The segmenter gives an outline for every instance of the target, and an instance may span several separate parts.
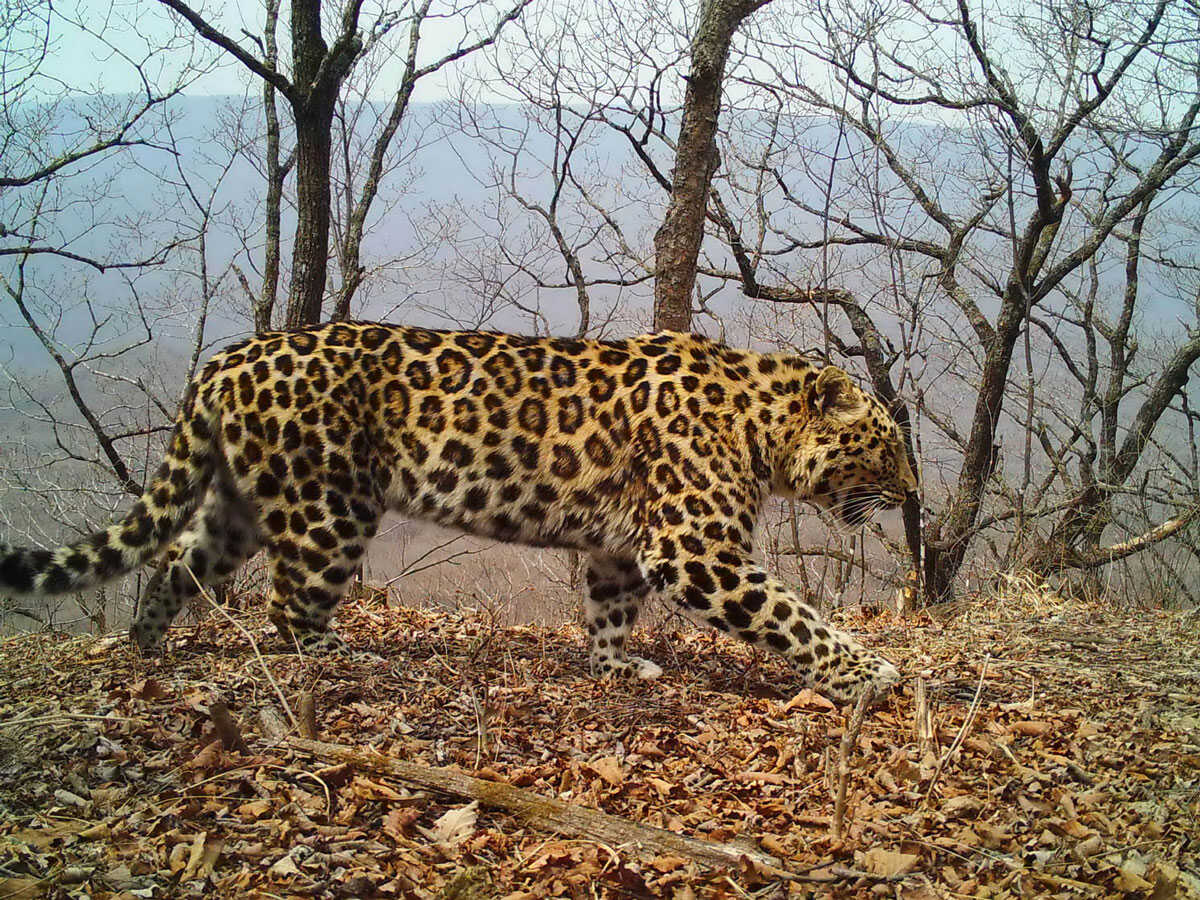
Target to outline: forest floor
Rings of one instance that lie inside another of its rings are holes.
[[[636,649],[667,670],[658,682],[628,686],[590,680],[578,627],[502,626],[486,615],[415,611],[362,600],[343,609],[340,628],[352,645],[384,655],[391,665],[299,658],[285,653],[256,610],[219,614],[173,630],[170,651],[162,659],[142,660],[121,637],[24,636],[0,643],[0,900],[30,897],[407,897],[450,898],[895,896],[900,897],[1138,896],[1159,899],[1200,896],[1200,623],[1196,615],[1156,610],[1123,611],[1019,592],[959,604],[952,615],[851,619],[847,624],[889,655],[909,677],[868,715],[849,753],[844,828],[835,838],[833,785],[848,716],[798,685],[781,661],[711,632],[665,626],[638,635]],[[723,846],[748,850],[726,868],[637,845],[564,834],[545,820],[422,789],[371,766],[325,758],[266,728],[263,710],[284,711],[285,706],[325,741],[471,775]],[[225,750],[214,728],[216,702],[226,703],[245,744]],[[928,702],[918,709],[917,681],[926,682]],[[914,725],[920,711],[929,724],[922,739]]]

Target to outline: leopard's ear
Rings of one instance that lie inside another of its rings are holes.
[[[810,391],[810,402],[814,411],[821,416],[840,411],[844,412],[849,411],[857,405],[858,399],[854,384],[849,377],[842,369],[831,365],[823,368]]]

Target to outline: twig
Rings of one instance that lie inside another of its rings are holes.
[[[865,880],[875,883],[887,883],[903,881],[914,873],[901,873],[886,875],[866,872],[839,865],[834,865],[829,870],[830,874],[836,877],[828,880],[844,879],[849,880]]]
[[[927,803],[947,762],[958,750],[970,729],[977,715],[982,695],[982,689],[991,657],[989,652],[985,657],[980,668],[979,680],[967,715],[955,738],[940,759],[926,791],[923,803]]]
[[[473,687],[469,687],[476,723],[476,756],[475,767],[478,768],[486,751],[488,738],[487,725],[487,712],[481,704]]]
[[[210,605],[228,620],[239,631],[247,638],[259,663],[282,705],[284,710],[293,726],[298,727],[297,720],[280,687],[267,665],[261,653],[257,642],[247,629],[230,614],[226,609],[216,602],[206,587],[202,584],[189,566],[183,564],[185,569],[196,584],[200,593]]]
[[[146,720],[110,714],[101,715],[63,712],[56,712],[23,718],[11,719],[0,723],[0,730],[15,728],[17,726],[27,726],[43,724],[61,721],[84,720],[92,720],[102,722],[125,722],[144,727],[148,724]]]
[[[932,711],[929,701],[927,680],[923,677],[917,679],[915,695],[914,736],[917,742],[919,754],[923,757],[933,747],[934,739],[934,731],[932,723]]]
[[[874,699],[874,689],[868,685],[857,701],[840,744],[837,772],[835,805],[832,823],[832,836],[835,841],[841,840],[845,813],[847,785],[849,773],[849,759],[851,751],[860,734],[865,714]]]

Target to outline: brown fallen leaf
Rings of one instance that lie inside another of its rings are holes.
[[[153,701],[168,697],[169,691],[154,678],[146,678],[135,682],[131,685],[130,690],[132,696],[142,700]]]
[[[1071,837],[1080,840],[1088,838],[1094,835],[1095,831],[1085,825],[1076,818],[1068,820],[1062,822],[1060,827],[1063,832]]]
[[[983,842],[980,836],[974,830],[969,827],[964,827],[955,837],[958,843],[968,847],[973,848],[981,846]]]
[[[1143,892],[1153,888],[1152,884],[1142,877],[1143,870],[1138,872],[1139,867],[1127,863],[1122,865],[1117,876],[1114,880],[1114,885],[1117,889],[1127,893]]]
[[[650,866],[662,873],[667,873],[686,866],[689,860],[683,857],[670,855],[672,856],[660,856],[655,858],[650,861]]]
[[[1053,726],[1051,722],[1041,721],[1025,720],[1013,723],[1009,726],[1011,731],[1026,736],[1042,736],[1049,732]]]
[[[276,877],[287,877],[301,874],[300,870],[296,864],[290,853],[277,860],[269,869],[270,874]]]
[[[876,847],[863,852],[862,863],[863,867],[866,871],[879,876],[888,877],[904,874],[913,870],[919,862],[920,857],[913,854],[907,854]]]
[[[351,789],[354,795],[361,798],[375,800],[383,799],[395,801],[406,800],[405,796],[386,785],[360,775],[354,777],[351,783]]]
[[[649,741],[643,741],[636,746],[635,751],[643,756],[658,759],[666,758],[668,754],[659,746]]]
[[[977,814],[984,808],[985,803],[973,795],[965,794],[949,798],[943,802],[942,809],[949,817],[963,817]]]
[[[197,834],[191,845],[189,857],[182,874],[180,880],[185,881],[191,880],[194,876],[196,871],[199,867],[204,854],[204,845],[207,838],[207,833],[202,831]]]
[[[336,765],[328,766],[318,769],[314,774],[320,779],[332,787],[340,787],[347,783],[353,775],[353,767],[346,763],[342,763]]]
[[[20,877],[6,877],[0,879],[0,900],[29,900],[33,898],[45,896],[46,891],[39,879]]]
[[[181,882],[207,878],[211,874],[218,859],[224,843],[223,839],[211,836],[206,832],[199,832],[191,844],[188,860],[180,878]]]
[[[271,801],[264,799],[256,799],[258,800],[249,801],[236,807],[234,811],[246,821],[254,821],[262,817],[271,809],[272,805]]]
[[[777,773],[757,771],[746,771],[738,774],[735,778],[736,781],[751,783],[763,783],[777,785],[782,785],[788,783],[788,778],[781,773]]]
[[[46,828],[30,829],[18,829],[7,834],[7,838],[18,843],[27,845],[39,851],[45,851],[58,844],[65,838],[76,834],[82,829],[88,827],[85,821],[78,821],[60,822]]]
[[[645,780],[647,784],[655,790],[660,795],[664,797],[669,796],[674,788],[676,787],[675,783],[653,776],[648,776]]]
[[[405,832],[419,817],[421,813],[420,809],[413,807],[395,807],[384,817],[383,826],[384,833],[399,841],[405,837]]]
[[[783,706],[783,712],[790,712],[796,708],[812,709],[823,709],[837,711],[837,706],[833,702],[809,688],[804,688]]]
[[[1010,838],[1010,834],[1004,829],[993,826],[987,823],[977,822],[974,827],[974,830],[982,840],[984,845],[989,849],[996,850],[1001,849]]]
[[[216,767],[220,762],[222,751],[222,742],[218,739],[208,744],[192,759],[188,765],[191,768],[204,770]]]
[[[106,822],[100,822],[79,832],[79,837],[85,840],[98,840],[110,838],[111,830],[109,826]]]
[[[196,878],[209,878],[213,872],[224,848],[225,842],[223,838],[212,836],[206,841],[200,864],[195,873]]]
[[[995,751],[995,744],[987,738],[983,736],[972,736],[967,738],[962,742],[964,747],[977,753],[987,756],[991,756]]]
[[[430,833],[434,840],[453,846],[463,841],[475,831],[479,801],[473,801],[464,806],[449,810],[435,821]]]
[[[615,756],[606,756],[588,763],[586,767],[612,786],[619,786],[625,780],[625,774]]]

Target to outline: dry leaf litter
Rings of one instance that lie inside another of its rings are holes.
[[[867,717],[851,756],[842,839],[832,838],[835,757],[849,714],[803,690],[780,660],[708,631],[665,627],[639,634],[638,648],[667,671],[653,684],[601,685],[590,678],[578,627],[500,627],[489,616],[390,608],[377,597],[345,606],[340,627],[352,645],[386,656],[386,665],[287,655],[256,612],[237,611],[173,630],[170,650],[162,660],[141,659],[122,638],[18,637],[0,644],[0,897],[385,897],[448,898],[893,896],[898,897],[1200,897],[1200,640],[1197,615],[1159,611],[1120,611],[1012,590],[938,617],[850,619],[847,624],[899,662],[910,678]],[[686,857],[556,835],[489,805],[415,789],[378,773],[318,758],[265,736],[257,714],[265,708],[298,710],[309,696],[320,739],[464,772],[693,837],[758,848],[778,858],[790,877],[753,864],[713,869]],[[213,721],[213,705],[224,701],[246,742],[243,751],[224,750]],[[926,680],[925,730],[916,729],[916,679]]]

